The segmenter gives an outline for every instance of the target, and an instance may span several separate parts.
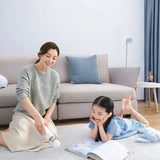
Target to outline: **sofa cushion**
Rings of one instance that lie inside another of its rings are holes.
[[[0,107],[17,106],[15,105],[18,103],[16,95],[16,84],[12,84],[14,85],[8,85],[8,87],[6,88],[1,88],[0,91]]]
[[[60,86],[60,98],[58,99],[58,103],[80,103],[93,102],[93,100],[97,97],[101,95],[110,97],[112,100],[117,101],[122,100],[122,98],[129,96],[131,96],[131,99],[136,99],[135,89],[125,86],[112,84],[111,83],[95,84],[76,84],[78,85],[66,83],[61,83]]]
[[[60,55],[57,60],[57,62],[51,67],[54,69],[59,73],[60,77],[61,84],[62,83],[70,83],[70,78],[69,67],[67,61],[65,57],[65,55]],[[100,54],[98,55],[97,56],[97,65],[99,76],[100,81],[102,82],[109,83],[109,78],[108,61],[108,55],[106,54]],[[67,53],[67,56],[78,57],[85,57],[83,56],[87,57],[91,55],[68,55]]]
[[[70,74],[71,81],[69,82],[72,84],[101,84],[99,77],[97,66],[97,56],[95,55],[87,57],[72,57],[66,56],[67,61],[69,66]]]

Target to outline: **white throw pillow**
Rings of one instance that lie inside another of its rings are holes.
[[[0,88],[7,87],[8,83],[8,80],[6,79],[7,78],[2,75],[0,75]]]

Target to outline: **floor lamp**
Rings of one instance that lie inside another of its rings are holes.
[[[126,43],[126,68],[127,66],[127,62],[128,50],[128,45],[132,43],[133,42],[132,38],[127,38],[126,41],[125,45]]]

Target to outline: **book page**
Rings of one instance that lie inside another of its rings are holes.
[[[103,159],[108,160],[122,160],[128,156],[128,150],[122,145],[118,142],[114,140],[109,140],[111,141],[108,141],[104,143],[95,149],[91,151],[87,154],[89,158],[90,157],[94,159],[95,155],[94,157],[94,154],[98,155],[99,158],[100,156],[99,160],[102,160],[100,159],[105,160]]]
[[[89,137],[87,138],[86,138],[66,148],[66,150],[70,151],[74,153],[82,156],[82,155],[86,157],[87,157],[87,153],[93,150],[104,143],[105,142],[98,141],[100,142],[95,142],[95,140]]]

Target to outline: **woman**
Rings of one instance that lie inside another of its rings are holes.
[[[33,64],[28,65],[23,67],[20,72],[18,83],[16,89],[17,98],[19,102],[16,107],[14,111],[13,117],[8,129],[4,131],[0,131],[0,145],[7,147],[12,151],[19,151],[26,150],[37,151],[43,148],[49,147],[52,145],[45,139],[45,126],[47,126],[51,131],[56,138],[59,139],[57,133],[54,123],[51,120],[51,116],[55,108],[57,98],[59,97],[59,84],[60,82],[58,73],[52,69],[49,68],[54,65],[59,55],[59,49],[57,45],[53,42],[48,42],[43,44],[38,54],[39,59]]]

